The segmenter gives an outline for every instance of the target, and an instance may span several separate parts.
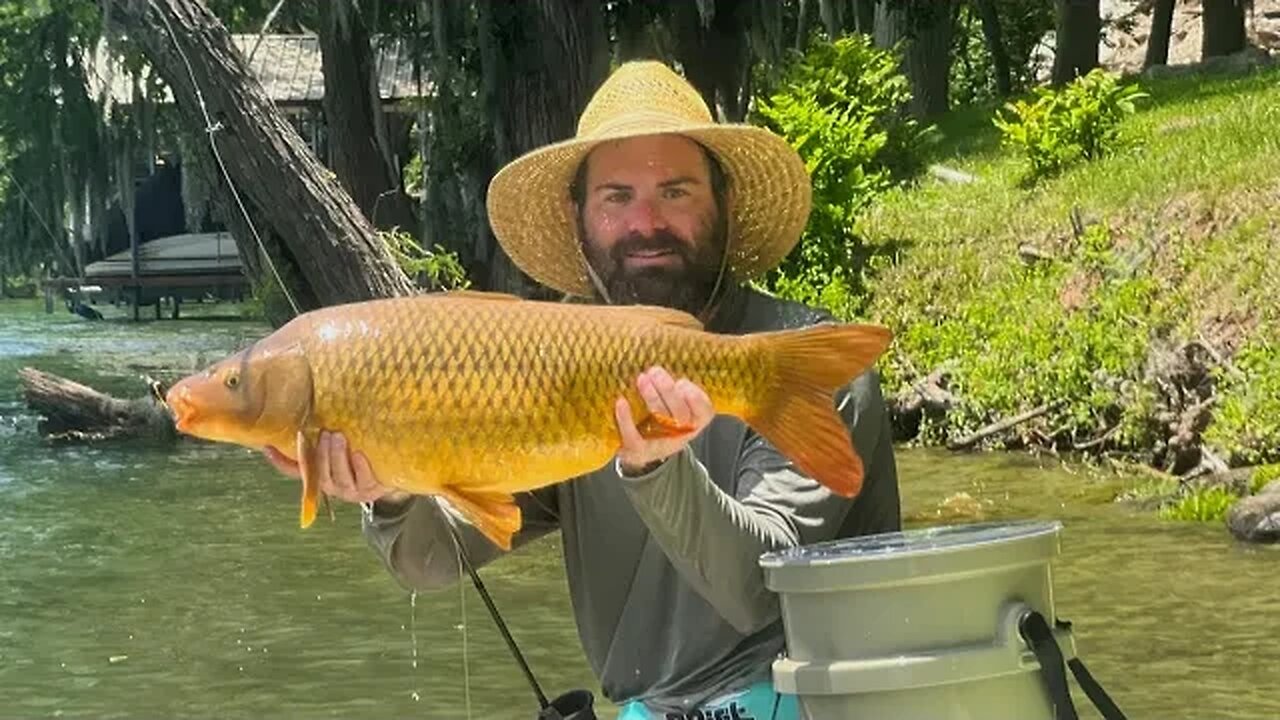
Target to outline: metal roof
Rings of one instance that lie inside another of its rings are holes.
[[[322,60],[318,37],[313,34],[253,34],[232,34],[232,40],[244,57],[248,58],[250,71],[260,80],[270,100],[280,105],[318,103],[322,100],[324,91]],[[406,42],[374,36],[371,40],[381,98],[388,102],[418,96],[419,92],[414,76],[413,61]],[[105,43],[100,43],[95,58],[89,60],[90,92],[96,96],[109,81],[113,104],[129,105],[132,100],[131,80],[117,61],[109,63]],[[430,92],[430,84],[424,67],[422,93]],[[172,102],[172,97],[166,87],[163,102]]]

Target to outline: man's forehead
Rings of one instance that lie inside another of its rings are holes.
[[[595,179],[602,175],[631,174],[690,175],[696,178],[706,177],[708,169],[704,148],[695,141],[679,134],[664,134],[607,141],[594,148],[586,159],[589,176]]]

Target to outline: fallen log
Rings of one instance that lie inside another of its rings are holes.
[[[947,442],[947,448],[953,450],[961,450],[969,448],[985,439],[1023,423],[1046,414],[1061,404],[1061,400],[1056,402],[1044,404],[1029,411],[994,422],[966,436]]]
[[[24,399],[30,409],[42,417],[37,426],[40,433],[53,442],[87,442],[133,438],[172,440],[178,436],[171,416],[161,401],[163,389],[157,381],[150,381],[150,393],[142,397],[123,400],[69,379],[25,366],[18,373],[23,389]]]

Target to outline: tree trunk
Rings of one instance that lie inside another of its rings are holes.
[[[1087,74],[1099,65],[1099,46],[1101,25],[1099,0],[1056,0],[1057,15],[1055,59],[1052,74],[1052,84],[1059,85],[1069,83],[1077,77]]]
[[[874,35],[875,12],[876,4],[876,0],[852,0],[853,4],[853,29],[857,32],[870,36]]]
[[[376,227],[386,229],[397,227],[412,234],[417,233],[417,224],[408,197],[402,192],[401,183],[378,141],[380,100],[369,34],[361,11],[352,5],[351,0],[323,0],[318,3],[320,17],[318,37],[321,50],[325,90],[323,104],[334,172],[363,213]]]
[[[719,0],[709,22],[704,21],[692,5],[677,4],[670,10],[669,19],[675,38],[675,54],[688,80],[702,95],[713,115],[722,112],[725,120],[739,123],[745,115],[751,57],[747,28],[751,20],[751,4]],[[822,12],[836,12],[828,9]]]
[[[1007,51],[1004,44],[999,14],[994,0],[974,0],[976,5],[981,21],[986,46],[992,58],[994,78],[998,94],[1001,98],[1010,95],[1012,91],[1012,83],[1010,65]]]
[[[1166,65],[1168,61],[1168,55],[1170,47],[1172,26],[1175,7],[1175,0],[1154,0],[1152,12],[1152,21],[1144,61],[1144,69],[1159,65]]]
[[[571,0],[539,0],[525,3],[496,3],[483,8],[481,33],[487,107],[497,140],[493,166],[499,167],[529,150],[574,136],[579,115],[608,70],[608,49],[601,4]],[[543,294],[529,278],[517,269],[495,244],[489,284],[493,289],[525,295]]]
[[[1218,56],[1234,54],[1244,49],[1246,44],[1246,6],[1249,0],[1202,0],[1202,59]]]
[[[302,304],[302,298],[311,297],[323,305],[410,293],[413,287],[351,197],[329,180],[329,174],[265,94],[259,81],[249,73],[238,50],[232,45],[227,30],[207,8],[195,0],[114,0],[113,15],[140,47],[173,94],[184,124],[193,128],[217,127],[212,135],[233,183],[262,214],[296,263],[301,276],[295,279],[305,291],[291,287],[303,311],[313,308]],[[237,233],[237,243],[257,244],[254,238]],[[209,120],[202,112],[197,88],[208,108]]]
[[[803,53],[807,48],[809,37],[809,4],[808,0],[799,0],[796,37],[795,47],[796,51]]]
[[[901,41],[903,71],[910,83],[912,94],[910,108],[913,115],[924,118],[946,111],[949,107],[949,85],[951,61],[951,42],[954,28],[956,0],[880,0],[876,6],[875,43],[882,48],[891,48]]]
[[[150,396],[126,400],[113,397],[71,380],[25,366],[18,372],[27,406],[42,417],[38,424],[38,431],[48,439],[63,442],[132,438],[174,439],[176,432],[171,416],[159,400],[164,390],[158,383],[153,384]]]
[[[829,40],[833,42],[841,36],[841,21],[838,4],[833,0],[820,0],[819,5],[820,15]]]

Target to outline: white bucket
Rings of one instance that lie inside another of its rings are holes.
[[[1018,624],[1025,612],[1037,611],[1052,625],[1055,618],[1049,562],[1059,551],[1059,522],[1013,522],[950,526],[851,538],[766,554],[759,559],[769,588],[779,594],[788,652],[773,664],[773,683],[780,692],[797,695],[803,717],[815,720],[851,719],[936,720],[1055,720],[1035,655],[1019,635]],[[1065,661],[1074,657],[1075,649],[1069,630],[1053,630]]]

